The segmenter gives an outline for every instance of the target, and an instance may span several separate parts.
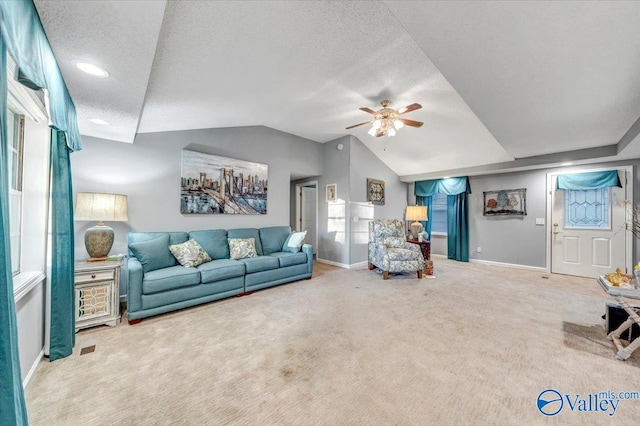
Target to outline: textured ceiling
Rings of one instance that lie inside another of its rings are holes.
[[[36,6],[79,113],[81,134],[133,143],[135,133],[201,128],[264,125],[321,143],[352,133],[361,140],[400,176],[414,176],[484,166],[520,158],[560,152],[570,160],[569,152],[616,144],[640,116],[640,30],[640,2],[382,2],[202,1],[36,1]],[[391,99],[396,109],[416,101],[424,106],[405,117],[426,122],[422,128],[402,128],[394,138],[370,138],[365,126],[346,131],[345,127],[370,118],[357,108],[364,106],[377,109],[381,99]],[[104,66],[112,75],[106,80],[82,75],[72,64],[82,58]],[[627,154],[639,151],[636,134],[628,134]],[[91,116],[109,121],[110,126],[97,126],[87,121]]]

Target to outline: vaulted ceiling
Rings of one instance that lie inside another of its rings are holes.
[[[640,2],[469,2],[367,1],[360,2],[232,1],[34,1],[77,109],[81,134],[134,144],[136,133],[205,128],[263,125],[323,143],[352,133],[405,180],[499,169],[515,169],[565,161],[597,161],[640,157],[640,30]],[[421,128],[402,128],[394,138],[370,138],[367,125],[345,131],[347,126],[370,119],[359,107],[378,109],[382,99],[391,99],[396,109],[417,101],[424,107],[405,116],[425,123]],[[74,65],[79,61],[93,62],[109,70],[110,77],[101,80],[82,73]],[[90,117],[105,120],[109,125],[92,124]]]

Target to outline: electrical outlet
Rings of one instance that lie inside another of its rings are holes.
[[[545,219],[543,218],[536,218],[535,220],[535,224],[538,226],[546,225],[545,224]]]
[[[476,251],[477,253],[481,253],[482,252],[482,248],[480,246],[478,247],[477,247]]]

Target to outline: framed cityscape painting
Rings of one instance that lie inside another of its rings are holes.
[[[385,205],[385,182],[382,180],[367,178],[367,201],[375,205]]]
[[[182,150],[182,156],[180,209],[182,214],[267,214],[268,174],[268,166],[264,164],[196,152],[189,150]]]

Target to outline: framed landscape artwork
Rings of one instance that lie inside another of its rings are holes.
[[[196,152],[188,150],[182,150],[181,193],[180,209],[182,214],[267,214],[268,165]]]
[[[382,180],[367,178],[367,201],[375,205],[385,205],[385,182]]]
[[[483,192],[484,196],[484,216],[510,216],[515,215],[522,216],[526,215],[526,189],[521,189],[503,190]]]

